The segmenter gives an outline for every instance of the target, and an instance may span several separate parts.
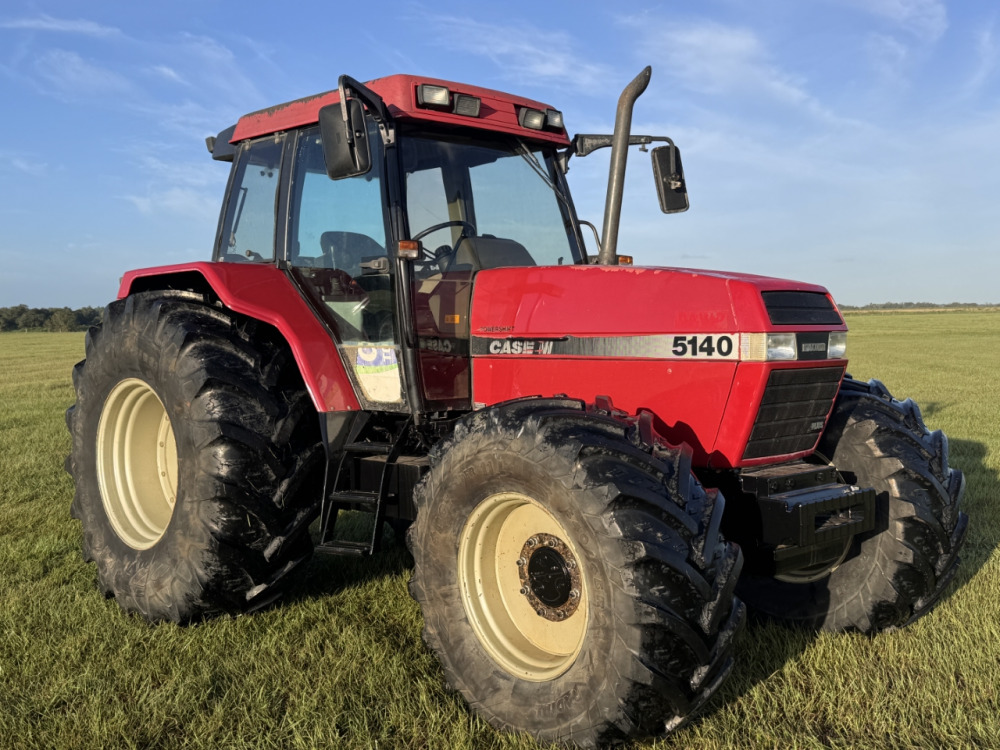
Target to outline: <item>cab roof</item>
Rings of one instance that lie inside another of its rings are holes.
[[[398,74],[373,80],[364,84],[382,98],[391,116],[398,120],[422,121],[477,128],[516,135],[536,141],[545,141],[567,147],[570,142],[564,128],[540,130],[530,129],[519,124],[519,112],[524,109],[537,110],[543,112],[554,108],[544,103],[494,90],[443,80],[418,76]],[[240,118],[230,139],[233,143],[277,132],[317,123],[320,108],[340,101],[339,91],[332,90],[250,113]],[[479,98],[481,102],[478,116],[469,116],[425,107],[418,103],[417,88],[424,84],[447,87],[452,93]]]

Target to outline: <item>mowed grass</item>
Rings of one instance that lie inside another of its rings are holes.
[[[78,523],[68,516],[73,489],[62,463],[70,445],[62,413],[74,401],[69,371],[83,353],[83,334],[0,334],[0,748],[311,748],[315,747],[506,748],[538,747],[531,739],[499,733],[472,716],[459,698],[444,688],[439,667],[420,642],[421,613],[406,591],[411,562],[405,551],[394,547],[370,562],[316,559],[290,599],[269,612],[190,627],[152,626],[124,614],[95,590],[93,566],[81,562]],[[734,674],[698,720],[670,737],[638,748],[1000,747],[1000,605],[1000,405],[1000,311],[848,314],[850,370],[857,378],[880,377],[896,395],[919,401],[928,424],[949,434],[952,464],[966,472],[970,530],[958,576],[940,606],[909,629],[873,636],[815,634],[752,622],[739,640]]]

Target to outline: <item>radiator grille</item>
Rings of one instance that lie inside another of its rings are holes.
[[[772,324],[777,325],[840,325],[843,321],[830,299],[825,294],[814,292],[788,291],[762,292],[762,298]]]
[[[839,383],[844,371],[842,367],[775,370],[770,374],[750,437],[743,456],[744,460],[811,450],[816,444],[839,387]]]

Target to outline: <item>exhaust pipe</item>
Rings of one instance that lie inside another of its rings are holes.
[[[618,102],[612,145],[611,161],[603,227],[603,235],[597,261],[601,265],[617,265],[617,240],[620,221],[624,182],[633,108],[636,100],[645,90],[651,78],[651,67],[647,66],[623,91]]]

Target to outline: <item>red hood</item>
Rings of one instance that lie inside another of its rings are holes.
[[[784,329],[771,323],[760,293],[766,291],[806,291],[829,295],[825,288],[812,284],[755,275],[682,268],[622,266],[563,266],[485,270],[477,275],[471,325],[472,336],[493,334],[514,335],[641,335],[673,331],[728,332],[759,332]]]

